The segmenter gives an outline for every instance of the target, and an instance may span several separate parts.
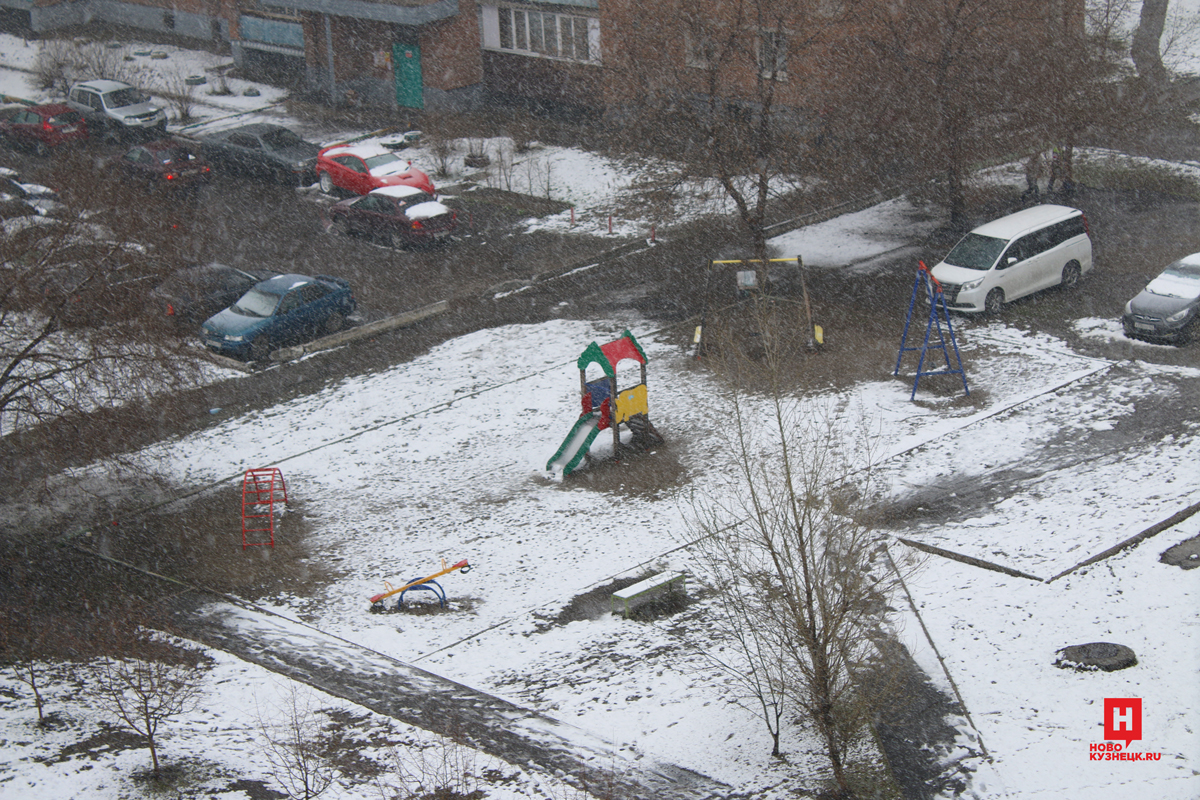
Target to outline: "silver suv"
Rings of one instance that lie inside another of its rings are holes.
[[[67,104],[85,116],[93,136],[100,136],[107,140],[118,141],[133,132],[144,132],[159,135],[165,132],[167,117],[164,109],[135,87],[122,82],[110,80],[93,80],[74,85],[69,92]]]

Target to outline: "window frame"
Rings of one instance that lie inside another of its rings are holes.
[[[592,29],[597,19],[589,16],[514,4],[496,4],[487,9],[497,14],[494,40],[485,44],[485,48],[532,57],[586,64],[599,64],[601,56],[598,41],[594,40]]]
[[[788,76],[789,38],[787,31],[778,29],[761,29],[756,39],[756,61],[760,76],[769,80],[786,81]],[[767,57],[773,57],[774,64],[769,66],[766,62]],[[768,45],[771,53],[766,53]]]

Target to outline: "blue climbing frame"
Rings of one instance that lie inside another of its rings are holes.
[[[914,400],[921,376],[946,375],[957,375],[961,377],[965,394],[970,394],[941,285],[932,275],[922,260],[919,265],[906,318],[894,375],[899,375],[904,352],[919,351],[920,355],[910,400]],[[918,295],[923,290],[929,303],[929,314],[921,346],[907,346],[907,339]],[[927,371],[924,367],[930,350],[941,350],[946,367]],[[949,346],[953,348],[956,367],[952,364],[947,345],[947,334],[949,338]],[[931,343],[931,334],[936,331],[936,341]]]

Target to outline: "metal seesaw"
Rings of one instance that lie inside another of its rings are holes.
[[[460,569],[465,575],[471,568],[466,559],[447,567],[443,558],[441,570],[427,577],[413,579],[400,587],[393,587],[385,580],[385,591],[370,598],[372,612],[380,612],[385,610],[384,600],[392,596],[399,594],[396,606],[397,611],[402,608],[403,598],[404,593],[410,590],[425,590],[433,592],[438,598],[440,607],[445,608],[446,595],[444,591],[435,579]]]

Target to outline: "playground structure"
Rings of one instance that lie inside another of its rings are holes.
[[[920,356],[910,398],[914,400],[920,378],[927,375],[960,375],[966,395],[970,394],[956,341],[951,324],[942,286],[922,261],[918,261],[918,269],[904,327],[894,375],[899,376],[901,361],[905,352],[920,351]],[[907,338],[918,296],[922,291],[929,304],[929,314],[921,346],[907,346]],[[926,371],[925,364],[931,350],[941,352],[946,366]],[[951,363],[946,336],[954,352],[955,365]],[[936,332],[936,341],[931,341],[932,332]]]
[[[662,438],[649,420],[646,375],[647,357],[631,332],[626,329],[621,337],[604,345],[591,342],[576,361],[580,376],[582,412],[561,445],[546,465],[546,471],[565,475],[572,473],[588,455],[589,448],[601,430],[612,429],[614,458],[621,452],[620,425],[624,424],[632,435],[631,446],[639,448],[662,442]],[[640,365],[640,383],[620,390],[617,383],[617,364],[626,359],[635,359]],[[603,376],[589,382],[586,376],[587,367],[595,362],[604,372]]]
[[[274,546],[275,518],[275,506],[280,503],[286,505],[287,501],[287,489],[281,471],[277,468],[256,468],[245,471],[243,479],[242,500],[242,536],[243,550],[252,546]],[[266,541],[262,541],[262,534],[266,534]]]
[[[385,591],[370,598],[371,605],[370,610],[376,612],[384,610],[384,600],[396,594],[400,595],[396,604],[396,610],[402,610],[404,594],[410,590],[424,590],[433,592],[438,598],[440,607],[445,608],[446,596],[440,584],[434,579],[461,569],[464,574],[471,570],[467,558],[448,567],[443,558],[441,570],[426,577],[412,579],[404,585],[397,587],[393,587],[385,580]]]

